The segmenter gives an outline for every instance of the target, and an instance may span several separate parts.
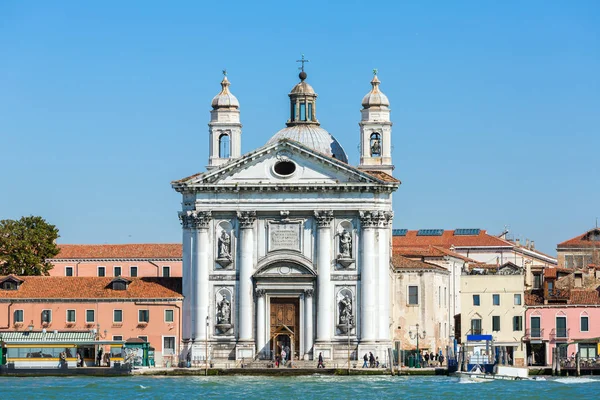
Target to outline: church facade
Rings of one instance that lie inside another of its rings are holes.
[[[392,345],[390,257],[392,233],[392,195],[401,183],[392,176],[390,108],[388,99],[380,90],[376,74],[371,82],[372,88],[363,99],[360,123],[360,166],[351,166],[340,143],[321,126],[317,118],[317,94],[306,81],[307,75],[302,70],[299,83],[289,92],[290,114],[285,127],[274,135],[263,147],[241,155],[240,103],[230,91],[227,76],[221,81],[222,91],[213,99],[209,129],[209,160],[206,172],[172,182],[172,186],[182,197],[183,260],[182,357],[190,360],[217,359],[271,359],[285,351],[288,359],[316,359],[320,353],[326,359],[346,359],[349,345],[354,359],[370,352],[384,360],[387,351]]]

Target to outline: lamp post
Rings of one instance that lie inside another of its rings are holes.
[[[209,318],[207,314],[206,321],[206,327],[205,346],[205,376],[209,375],[208,374],[208,334],[209,322]]]
[[[422,337],[419,333],[419,325],[417,322],[416,327],[416,334],[411,331],[409,331],[409,336],[412,340],[416,338],[417,360],[417,364],[416,368],[421,368],[421,360],[419,348],[419,339],[425,339],[426,335],[425,331],[422,332]]]
[[[349,318],[346,318],[346,325],[348,340],[348,362],[348,375],[350,375],[350,329]]]

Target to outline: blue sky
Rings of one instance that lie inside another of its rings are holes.
[[[395,228],[482,228],[498,234],[508,224],[515,237],[535,239],[537,247],[554,254],[555,245],[592,227],[599,215],[600,179],[598,156],[600,149],[600,3],[596,1],[401,1],[199,2],[117,1],[85,2],[74,1],[36,2],[0,1],[0,148],[2,152],[0,219],[39,214],[60,228],[61,243],[179,242],[181,230],[176,215],[181,200],[169,182],[204,170],[207,163],[208,123],[211,98],[220,90],[221,69],[228,68],[232,92],[240,99],[243,127],[242,152],[261,146],[286,123],[289,91],[297,81],[297,60],[303,52],[311,62],[307,66],[308,80],[319,94],[318,119],[345,147],[351,163],[357,164],[361,99],[369,91],[372,68],[378,68],[381,87],[391,100],[395,174],[403,183],[395,197]]]

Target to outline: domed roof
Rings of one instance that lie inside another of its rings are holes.
[[[288,139],[296,141],[316,151],[334,158],[346,163],[349,161],[344,150],[337,140],[328,132],[324,129],[317,125],[309,124],[300,124],[298,125],[290,126],[283,129],[278,132],[269,140],[267,144],[274,143],[282,139]]]
[[[301,81],[291,90],[290,95],[299,94],[306,94],[315,95],[315,92],[311,85],[304,81]]]
[[[211,104],[213,109],[228,108],[239,108],[239,103],[236,97],[232,94],[229,91],[230,82],[228,80],[225,75],[221,83],[222,88],[221,92],[214,97]]]
[[[382,93],[379,89],[380,82],[376,74],[375,74],[371,82],[372,88],[370,92],[363,97],[362,104],[364,108],[379,107],[388,107],[390,103],[386,95]]]

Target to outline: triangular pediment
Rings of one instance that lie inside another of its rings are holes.
[[[303,186],[307,187],[326,186],[384,186],[394,188],[398,186],[399,182],[387,174],[372,174],[358,169],[336,159],[317,152],[297,142],[289,140],[283,140],[266,146],[207,172],[199,174],[173,182],[173,187],[177,190],[183,190],[193,188],[220,188],[267,187]]]

